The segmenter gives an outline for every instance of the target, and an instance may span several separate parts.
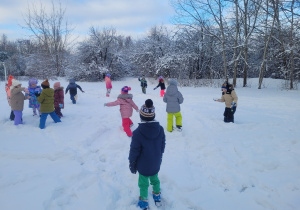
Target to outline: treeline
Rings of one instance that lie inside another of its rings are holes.
[[[259,77],[259,88],[261,88],[263,78],[269,77],[286,79],[286,89],[293,89],[297,87],[300,77],[300,2],[295,0],[286,1],[270,0],[178,0],[171,1],[177,13],[172,30],[164,25],[152,27],[144,37],[134,40],[129,36],[120,36],[114,28],[99,28],[92,26],[88,32],[88,39],[77,43],[72,37],[72,29],[65,20],[65,10],[59,5],[52,5],[52,13],[46,13],[42,6],[31,11],[27,11],[27,15],[24,20],[26,28],[34,34],[33,38],[14,41],[9,41],[9,37],[3,34],[0,40],[0,58],[3,63],[0,68],[0,77],[4,74],[2,69],[6,67],[7,73],[16,76],[32,76],[40,78],[60,76],[64,76],[78,80],[94,81],[103,80],[103,73],[110,73],[113,79],[119,79],[126,76],[141,76],[152,77],[163,76],[194,81],[198,79],[229,79],[236,85],[236,78],[243,78],[243,86],[247,87],[247,78]]]

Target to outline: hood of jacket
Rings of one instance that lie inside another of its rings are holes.
[[[116,98],[125,99],[132,99],[133,97],[133,95],[131,94],[118,94],[120,95]]]
[[[75,84],[75,80],[74,79],[70,79],[69,82],[71,84]]]
[[[54,90],[51,88],[47,88],[42,90],[43,94],[44,94],[49,97],[53,97],[54,95]]]
[[[149,122],[144,121],[140,123],[139,122],[139,127],[138,127],[141,134],[145,139],[150,140],[156,139],[159,135],[160,137],[161,129],[159,129],[160,125],[159,122],[154,120],[155,121],[147,121]]]
[[[172,96],[177,94],[178,92],[177,83],[174,79],[173,81],[174,81],[176,82],[171,82],[170,80],[170,85],[168,87],[166,91],[166,94]]]

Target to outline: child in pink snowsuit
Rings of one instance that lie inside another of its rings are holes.
[[[107,91],[106,93],[106,97],[109,97],[110,95],[110,94],[112,87],[110,76],[112,75],[108,74],[107,74],[105,78],[106,87]]]
[[[138,113],[138,108],[136,104],[132,101],[133,96],[132,94],[128,94],[128,91],[132,89],[131,88],[127,86],[124,86],[121,91],[121,93],[118,97],[116,101],[108,103],[105,103],[104,106],[108,106],[108,107],[120,105],[120,111],[122,119],[122,125],[124,130],[129,137],[133,136],[132,135],[132,132],[130,128],[130,127],[133,123],[130,118],[131,117],[133,112],[133,107]]]

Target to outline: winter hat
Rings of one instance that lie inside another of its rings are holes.
[[[17,80],[15,79],[12,79],[12,87],[14,87],[20,85],[22,84]]]
[[[128,91],[132,90],[131,89],[131,87],[125,86],[121,89],[121,94],[128,94]]]
[[[8,84],[7,82],[8,86],[9,88],[12,84],[12,79],[13,79],[15,78],[11,75],[9,75]]]
[[[151,99],[147,99],[145,102],[145,103],[140,109],[140,116],[141,120],[146,121],[150,121],[154,120],[155,116],[155,107],[153,105],[153,101]]]
[[[224,89],[228,89],[228,88],[226,83],[225,82],[222,86],[222,90],[224,87]]]
[[[47,78],[46,80],[42,82],[41,86],[43,87],[41,88],[49,88],[50,86],[50,85]]]
[[[31,78],[33,79],[29,79],[29,83],[28,81],[29,86],[33,86],[31,85],[36,84],[38,83],[37,79]]]
[[[59,88],[60,88],[60,82],[56,82],[56,84],[55,82],[53,86],[54,90],[55,90]]]
[[[111,77],[111,75],[109,74],[105,75],[108,77]]]

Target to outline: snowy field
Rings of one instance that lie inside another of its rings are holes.
[[[192,209],[197,210],[292,210],[300,209],[300,90],[292,91],[281,90],[281,80],[264,79],[264,89],[257,90],[258,79],[249,80],[250,88],[242,88],[240,80],[236,91],[239,99],[234,123],[227,124],[223,122],[224,103],[213,102],[213,98],[221,98],[221,89],[212,87],[207,88],[179,87],[184,97],[184,102],[181,107],[183,119],[183,132],[166,133],[166,147],[160,173],[162,198],[165,204],[161,209],[178,210]],[[149,83],[146,95],[142,94],[137,78],[129,78],[124,81],[112,82],[113,87],[111,97],[105,97],[105,83],[77,82],[86,93],[79,92],[78,104],[72,105],[69,94],[65,96],[65,109],[61,111],[64,115],[61,123],[55,124],[49,116],[44,130],[38,129],[39,117],[32,115],[32,109],[28,109],[28,101],[25,101],[23,116],[24,125],[14,126],[12,121],[9,121],[10,108],[7,103],[4,82],[0,82],[0,197],[0,210],[102,210],[137,209],[136,204],[139,196],[138,175],[131,174],[128,165],[128,156],[131,139],[121,130],[121,119],[118,107],[103,107],[104,103],[116,100],[121,88],[125,85],[132,86],[133,101],[140,107],[146,99],[151,98],[156,108],[156,118],[165,129],[167,122],[166,105],[159,96],[161,90],[152,90],[157,84]],[[134,111],[132,118],[136,128],[140,121],[139,114]],[[149,191],[149,204],[151,209],[157,209],[150,194],[152,190],[150,186]],[[68,82],[61,78],[62,87],[66,88]],[[22,81],[23,86],[28,87],[28,81]],[[55,81],[50,81],[51,88]]]

